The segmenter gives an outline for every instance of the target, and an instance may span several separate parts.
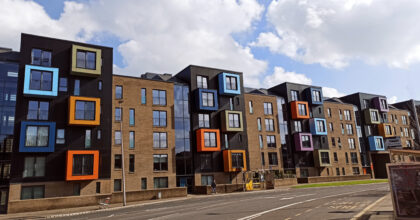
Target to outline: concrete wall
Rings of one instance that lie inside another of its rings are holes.
[[[219,193],[227,193],[238,192],[243,191],[243,184],[218,184],[216,187],[216,192]],[[196,194],[210,194],[212,193],[211,186],[194,186],[193,188],[193,192]]]
[[[297,179],[298,183],[313,183],[328,182],[341,181],[360,180],[371,179],[371,175],[354,175],[350,176],[335,176],[325,177],[323,176],[317,177],[299,178]]]
[[[297,185],[298,183],[297,178],[285,178],[283,179],[274,179],[274,188],[278,188],[282,186],[286,186]]]

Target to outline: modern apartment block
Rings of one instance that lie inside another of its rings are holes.
[[[416,150],[420,150],[420,127],[419,123],[420,111],[420,101],[417,101],[412,99],[405,101],[401,102],[392,104],[392,106],[395,106],[396,108],[405,110],[409,112],[409,117],[410,131],[412,128],[413,132],[413,144],[412,149]]]
[[[112,68],[113,64],[112,53],[112,48],[31,35],[22,34],[21,39],[19,67],[18,71],[16,109],[14,132],[14,142],[11,167],[11,174],[9,196],[9,209],[14,201],[32,199],[106,193],[110,190],[109,181],[111,174],[110,165],[111,161],[112,101]]]

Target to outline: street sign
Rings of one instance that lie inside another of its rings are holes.
[[[396,219],[420,219],[420,163],[394,163],[392,164],[387,164],[387,168],[389,181],[394,209],[394,212]]]

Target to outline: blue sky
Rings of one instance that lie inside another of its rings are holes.
[[[417,33],[409,29],[419,29],[417,23],[411,20],[416,10],[420,9],[418,4],[402,1],[399,6],[380,4],[374,0],[361,3],[357,1],[350,1],[342,6],[329,1],[313,1],[309,3],[289,0],[277,2],[259,0],[259,6],[242,4],[242,0],[230,3],[231,9],[218,1],[212,5],[227,11],[218,16],[216,8],[209,16],[222,17],[222,25],[202,17],[200,23],[194,23],[179,16],[187,9],[173,6],[167,7],[161,2],[151,6],[147,4],[139,6],[138,11],[147,6],[163,14],[168,19],[150,18],[145,13],[133,14],[136,18],[132,20],[121,12],[132,6],[129,2],[122,1],[120,6],[105,0],[102,4],[97,1],[75,1],[79,4],[68,5],[68,13],[64,11],[65,5],[63,0],[35,0],[37,4],[41,5],[52,22],[56,21],[63,26],[69,25],[71,34],[52,28],[49,32],[58,36],[114,47],[114,64],[118,67],[113,71],[123,74],[138,75],[146,71],[175,73],[187,64],[196,64],[217,67],[223,67],[244,72],[248,78],[251,86],[266,87],[282,81],[311,82],[315,85],[337,89],[325,92],[330,95],[350,94],[358,91],[384,95],[395,100],[420,99],[420,92],[416,83],[420,78],[419,72],[420,50],[411,49],[420,45],[420,41],[406,37]],[[184,40],[179,32],[170,27],[178,27],[187,33],[190,26],[192,32],[208,38],[202,42],[215,43],[207,46]],[[86,20],[69,22],[65,18],[70,12],[74,14],[78,13]],[[392,13],[373,13],[361,20],[360,16],[373,9],[384,12],[388,8]],[[112,18],[91,18],[87,12],[100,13]],[[179,38],[175,41],[166,37],[161,27],[168,28],[168,34]],[[187,8],[202,7],[200,3],[192,3]],[[107,26],[110,22],[116,22],[115,26],[102,28],[101,24]],[[387,22],[389,18],[396,18],[400,23]],[[281,70],[276,78],[275,68],[281,66]],[[397,13],[398,7],[405,9],[403,14]],[[242,18],[244,26],[233,18]],[[226,53],[226,57],[222,60],[219,53]],[[134,26],[124,26],[125,20]],[[263,34],[270,34],[270,38],[263,38]],[[158,42],[154,45],[154,32]],[[136,37],[136,35],[151,35],[147,37]],[[224,21],[225,13],[231,13]],[[202,55],[199,51],[204,50],[208,51]]]

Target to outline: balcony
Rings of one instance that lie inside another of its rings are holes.
[[[99,159],[99,151],[95,150],[91,151],[87,150],[68,150],[67,153],[67,160],[66,181],[89,180],[93,180],[98,179]]]
[[[383,137],[384,138],[394,137],[396,135],[393,135],[392,130],[392,125],[387,123],[383,123],[378,125],[379,135]]]
[[[101,75],[101,68],[102,64],[101,49],[92,48],[76,45],[72,45],[72,52],[71,67],[70,74],[74,75],[78,75],[92,77],[97,77]]]
[[[389,112],[389,108],[387,103],[387,99],[382,97],[376,97],[374,98],[373,99],[373,103],[374,107],[380,111],[381,112]]]
[[[23,94],[26,96],[31,96],[52,97],[56,97],[58,92],[58,81],[59,69],[57,68],[28,65],[25,65],[24,85],[24,89]]]
[[[226,110],[222,112],[221,113],[221,120],[222,132],[238,132],[243,131],[243,125],[242,112],[240,111],[234,111]]]
[[[217,111],[218,109],[218,101],[217,90],[205,89],[197,89],[195,93],[196,99],[196,106],[197,110],[213,111]]]
[[[323,97],[322,90],[317,88],[309,87],[311,88],[308,88],[304,91],[306,98],[312,105],[322,105],[323,103]]]
[[[315,150],[313,148],[312,134],[310,133],[295,133],[294,136],[295,146],[295,150],[298,151],[311,151]]]
[[[55,143],[56,123],[54,122],[40,122],[26,121],[22,121],[21,124],[19,144],[19,152],[54,152],[55,147]]]
[[[217,129],[198,129],[197,131],[196,129],[196,134],[197,152],[214,152],[219,151],[221,150],[220,141],[220,131]]]
[[[368,124],[380,124],[379,111],[377,109],[373,109],[369,108],[364,110],[365,122]]]
[[[247,170],[246,161],[246,155],[245,150],[225,150],[223,151],[224,171],[227,172],[236,172],[245,171]]]
[[[330,150],[320,149],[319,150],[315,150],[313,156],[314,154],[314,161],[316,166],[319,167],[326,167],[331,166],[331,163]]]
[[[95,126],[100,125],[100,98],[85,97],[75,96],[70,96],[69,101],[69,125]]]
[[[240,76],[236,74],[226,73],[222,73],[218,75],[219,89],[219,94],[222,95],[237,95],[241,94],[240,85]]]
[[[291,107],[292,120],[293,119],[309,119],[310,117],[308,106],[308,102],[304,101],[294,101],[290,103]]]
[[[327,130],[326,119],[318,118],[314,118],[309,120],[310,130],[313,136],[314,135],[327,135]]]
[[[369,146],[371,151],[385,151],[385,147],[383,139],[383,137],[379,136],[369,136],[368,138]]]

